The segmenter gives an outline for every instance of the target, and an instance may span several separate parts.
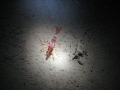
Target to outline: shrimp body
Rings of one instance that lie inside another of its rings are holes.
[[[62,28],[57,26],[56,28],[56,32],[48,46],[48,48],[46,56],[46,60],[50,57],[51,53],[53,55],[53,59],[54,61],[53,48],[55,47],[55,43],[57,38],[57,35],[61,29]]]

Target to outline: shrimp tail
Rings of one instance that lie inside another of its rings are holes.
[[[57,26],[56,29],[56,34],[58,34],[61,29],[62,28]]]

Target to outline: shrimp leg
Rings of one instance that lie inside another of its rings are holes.
[[[53,62],[54,60],[54,53],[52,52]]]
[[[43,47],[45,48],[42,48],[41,52],[42,50],[42,52],[47,50],[48,47]]]
[[[40,40],[41,44],[44,45],[48,45],[47,41],[44,41]]]
[[[54,52],[56,53],[57,57],[58,55],[59,57],[60,53],[56,48]]]
[[[58,44],[54,47],[56,48],[59,48],[61,44],[62,43]]]

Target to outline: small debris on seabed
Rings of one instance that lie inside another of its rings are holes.
[[[81,52],[79,51],[75,51],[74,55],[73,53],[74,57],[73,56],[72,60],[77,59],[77,62],[81,65],[85,65],[80,61],[80,57],[83,57],[84,55],[88,56],[86,51]]]
[[[84,63],[80,62],[82,61],[77,60],[79,64],[84,66]]]
[[[82,54],[79,50],[78,52],[75,51],[74,55],[75,55],[72,60],[76,59],[80,59],[80,57],[83,57],[83,52]]]

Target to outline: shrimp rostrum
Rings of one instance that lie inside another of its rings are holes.
[[[54,60],[54,53],[55,51],[56,55],[59,55],[60,54],[58,50],[56,49],[55,48],[55,44],[57,37],[57,35],[60,31],[61,29],[62,28],[57,26],[56,29],[56,31],[50,43],[47,43],[47,41],[44,41],[40,40],[41,43],[45,45],[46,45],[48,46],[41,49],[42,53],[44,51],[46,51],[46,61],[52,54],[53,58],[53,62]]]

